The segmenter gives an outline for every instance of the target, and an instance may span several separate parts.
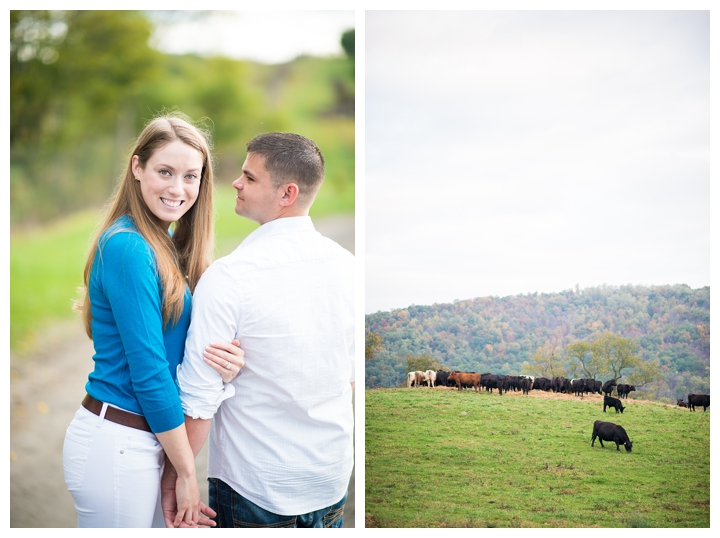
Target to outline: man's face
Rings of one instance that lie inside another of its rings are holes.
[[[232,185],[237,191],[235,211],[238,215],[245,217],[262,225],[276,218],[280,208],[279,203],[282,197],[282,189],[274,187],[269,173],[265,168],[265,157],[249,153],[243,165],[242,174]]]

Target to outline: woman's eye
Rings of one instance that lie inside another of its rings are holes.
[[[197,180],[197,175],[193,174],[189,174],[185,176],[186,181],[191,182],[195,182],[193,181]]]
[[[159,173],[162,175],[166,176],[170,176],[171,174],[171,172],[169,170],[165,169],[161,169]]]

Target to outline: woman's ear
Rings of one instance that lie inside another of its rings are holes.
[[[135,179],[138,180],[139,170],[140,169],[139,162],[139,158],[137,155],[133,155],[131,161],[131,170]]]

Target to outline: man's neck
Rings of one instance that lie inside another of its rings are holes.
[[[261,225],[265,224],[265,223],[284,218],[309,216],[308,209],[301,209],[296,207],[294,208],[282,208],[274,217],[267,220],[263,222],[257,222]]]

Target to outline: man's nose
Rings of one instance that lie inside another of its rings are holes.
[[[232,186],[237,189],[242,190],[244,186],[244,182],[242,180],[242,176],[241,176],[232,183]]]

